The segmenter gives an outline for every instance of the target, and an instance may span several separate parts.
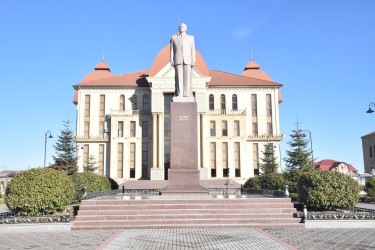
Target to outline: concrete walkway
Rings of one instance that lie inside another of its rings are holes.
[[[281,229],[269,230],[247,229],[175,229],[173,230],[136,230],[112,231],[85,231],[63,232],[13,233],[0,233],[0,249],[162,249],[269,249],[375,249],[375,229]]]

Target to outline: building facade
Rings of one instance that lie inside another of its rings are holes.
[[[361,137],[362,141],[363,153],[364,161],[364,165],[365,173],[372,173],[373,170],[375,170],[375,131],[373,132]]]
[[[174,91],[174,70],[169,61],[169,44],[159,52],[150,69],[114,76],[104,61],[95,66],[95,71],[91,72],[79,83],[73,86],[76,90],[73,101],[77,107],[77,128],[75,140],[77,144],[77,154],[79,158],[79,167],[81,171],[91,155],[95,158],[98,166],[98,174],[109,176],[120,183],[129,179],[140,179],[163,180],[168,178],[167,172],[170,167],[170,104]],[[200,53],[196,51],[196,64],[193,70],[193,90],[198,109],[198,168],[201,174],[201,179],[225,178],[229,170],[230,177],[242,181],[259,173],[259,163],[265,143],[273,143],[277,158],[280,162],[280,142],[285,136],[280,134],[279,117],[279,105],[282,101],[280,93],[281,84],[274,82],[265,72],[261,71],[259,65],[251,60],[246,66],[244,72],[240,75],[214,70],[208,70],[205,62]]]

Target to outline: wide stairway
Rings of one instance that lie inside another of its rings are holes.
[[[107,200],[83,200],[71,230],[107,230],[130,229],[160,229],[215,228],[297,228],[305,227],[300,223],[300,218],[293,218],[296,211],[289,198],[251,198],[219,199],[207,197],[170,197],[163,199],[154,196],[149,199]]]

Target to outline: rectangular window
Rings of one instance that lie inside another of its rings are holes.
[[[84,167],[88,165],[87,164],[89,157],[89,146],[88,144],[84,144],[83,160],[83,165]]]
[[[211,173],[211,177],[216,177],[216,144],[215,142],[211,142],[210,145],[210,163]]]
[[[240,177],[240,144],[239,142],[235,142],[234,145],[234,151],[235,167],[235,177]]]
[[[210,136],[216,136],[216,127],[215,129],[216,125],[215,127],[215,121],[210,121]]]
[[[105,145],[101,144],[99,146],[99,151],[98,172],[99,175],[103,175],[104,173],[104,146]]]
[[[89,136],[90,120],[90,95],[85,95],[85,103],[84,120],[84,136]]]
[[[222,121],[222,136],[228,136],[227,121]]]
[[[143,142],[142,145],[142,178],[148,178],[148,144],[147,142]]]
[[[148,121],[142,121],[142,137],[147,137],[148,135]]]
[[[273,133],[272,116],[272,109],[271,94],[267,94],[266,97],[266,102],[267,108],[266,106],[267,112],[267,130],[268,134],[272,135]]]
[[[373,147],[369,146],[370,158],[374,157],[373,156],[372,152],[372,148]]]
[[[253,161],[254,175],[259,175],[259,158],[258,143],[253,143]]]
[[[252,94],[251,96],[252,108],[252,127],[253,135],[258,135],[258,125],[257,108],[257,96],[256,94]]]
[[[222,161],[223,173],[223,177],[227,177],[228,173],[228,144],[227,142],[223,142],[222,145]]]
[[[130,143],[130,178],[135,178],[135,164],[136,154],[135,156],[136,151],[135,147],[135,143]]]
[[[119,143],[118,145],[118,149],[117,166],[117,178],[123,178],[123,147],[124,147],[123,143]]]
[[[123,134],[124,128],[124,123],[123,121],[119,121],[118,124],[118,137],[122,137],[125,135]]]
[[[105,113],[105,95],[100,95],[100,100],[99,117],[99,135],[104,136],[104,129]]]
[[[136,128],[135,121],[131,121],[130,124],[130,137],[135,137],[136,135],[136,131],[135,130]]]
[[[125,110],[125,96],[123,95],[120,96],[119,110],[121,110],[121,111]]]
[[[234,123],[234,134],[232,135],[236,136],[240,136],[240,124],[239,120],[235,120]]]

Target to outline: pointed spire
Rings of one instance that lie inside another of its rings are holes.
[[[250,61],[252,61],[252,49],[251,47],[250,56]]]

